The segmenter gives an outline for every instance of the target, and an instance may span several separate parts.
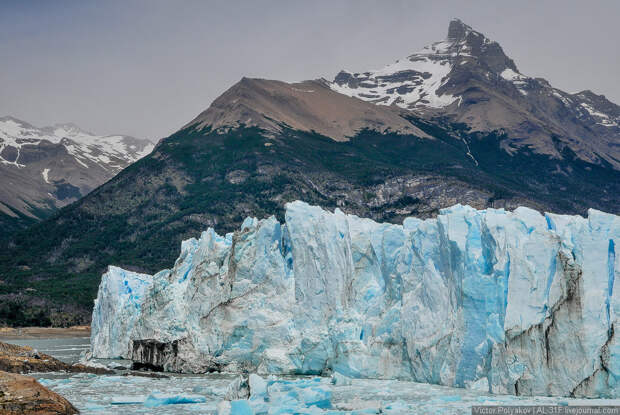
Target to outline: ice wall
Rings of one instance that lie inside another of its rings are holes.
[[[95,357],[124,357],[165,370],[189,372],[220,371],[305,374],[326,374],[333,370],[350,377],[395,378],[514,394],[619,397],[620,351],[616,333],[620,305],[615,277],[620,273],[620,259],[615,254],[620,237],[620,217],[590,209],[588,218],[547,214],[520,207],[513,212],[492,209],[480,210],[458,205],[442,210],[436,219],[406,219],[402,225],[382,224],[337,211],[332,213],[299,201],[286,205],[285,226],[272,217],[261,221],[248,218],[237,232],[220,237],[211,228],[198,239],[183,241],[181,254],[172,271],[164,270],[151,278],[112,267],[103,277],[93,314],[92,351]]]

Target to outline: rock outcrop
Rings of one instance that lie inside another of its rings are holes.
[[[0,342],[0,370],[5,372],[18,373],[43,372],[62,371],[66,370],[71,366],[46,354],[40,353],[28,346],[21,346]]]
[[[28,346],[21,346],[0,342],[0,371],[12,373],[52,372],[60,371],[82,373],[93,373],[100,374],[113,373],[113,371],[102,368],[87,366],[79,363],[71,365],[61,361],[49,355],[42,353]]]
[[[0,412],[4,415],[67,415],[78,414],[79,412],[71,403],[61,396],[38,383],[34,378],[12,373],[8,373],[0,371]]]

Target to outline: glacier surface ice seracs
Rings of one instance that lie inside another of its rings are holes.
[[[620,345],[617,334],[620,309],[618,285],[613,282],[620,271],[620,256],[615,256],[620,236],[620,217],[590,209],[588,217],[542,214],[524,207],[511,212],[493,209],[479,210],[459,205],[442,210],[436,219],[407,218],[402,225],[384,224],[336,211],[332,213],[299,201],[286,205],[285,224],[281,224],[273,217],[262,220],[247,218],[239,231],[222,236],[209,229],[200,238],[183,241],[180,255],[172,270],[164,270],[151,277],[111,267],[103,276],[93,313],[92,328],[92,356],[103,358],[126,358],[166,370],[199,373],[211,371],[254,372],[261,374],[327,374],[333,371],[350,378],[385,378],[410,380],[509,394],[602,397],[620,397]]]

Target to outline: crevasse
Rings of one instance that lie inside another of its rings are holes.
[[[402,225],[384,224],[342,213],[339,209],[332,213],[299,201],[286,204],[285,225],[272,218],[261,220],[247,218],[239,231],[222,236],[209,229],[200,238],[184,241],[174,268],[149,276],[111,267],[103,276],[93,313],[91,346],[93,357],[108,358],[122,357],[163,370],[200,373],[209,371],[254,372],[265,374],[326,374],[334,370],[348,377],[394,378],[523,395],[619,397],[620,351],[616,331],[619,312],[618,285],[613,282],[620,268],[614,249],[620,237],[620,218],[591,209],[586,217],[542,214],[522,206],[512,212],[494,209],[478,210],[460,204],[443,210],[433,219],[407,218]]]

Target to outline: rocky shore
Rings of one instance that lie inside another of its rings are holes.
[[[110,370],[103,368],[87,366],[78,363],[71,365],[61,361],[49,355],[42,353],[28,346],[21,346],[0,342],[0,371],[13,373],[51,372],[60,371],[82,373],[109,374],[114,372]]]
[[[71,403],[61,396],[43,386],[33,378],[14,373],[9,373],[0,371],[0,412],[4,415],[65,415],[78,414],[79,412]]]
[[[75,414],[79,412],[69,401],[38,383],[34,378],[23,376],[24,373],[41,372],[81,372],[101,374],[108,374],[114,372],[103,368],[90,367],[80,364],[71,365],[27,346],[21,346],[0,342],[0,413],[8,415],[18,414],[37,415]]]

